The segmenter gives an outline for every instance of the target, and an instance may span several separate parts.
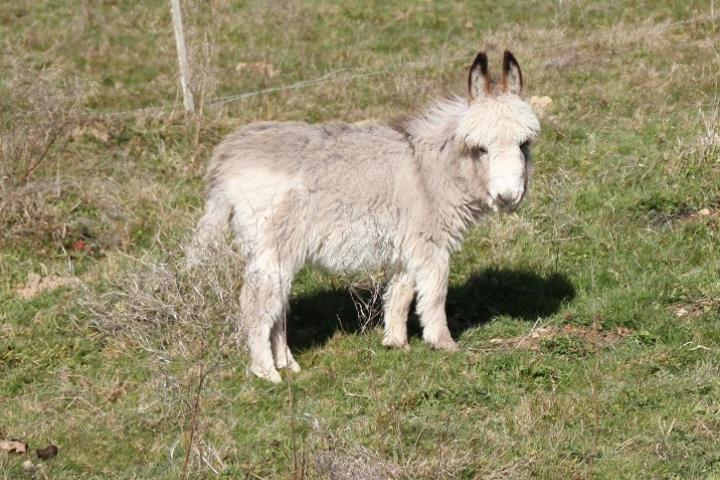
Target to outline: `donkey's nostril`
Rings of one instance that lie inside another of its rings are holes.
[[[507,206],[513,203],[513,197],[512,193],[508,192],[502,194],[498,194],[496,198],[496,202],[501,206]]]
[[[508,190],[502,193],[496,194],[495,200],[496,204],[501,208],[506,208],[513,207],[519,202],[522,197],[522,191],[514,192]]]

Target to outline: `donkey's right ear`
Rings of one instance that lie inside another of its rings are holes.
[[[468,82],[468,90],[470,101],[484,96],[490,94],[491,90],[491,80],[488,69],[488,58],[485,52],[479,52],[476,57],[469,71]]]

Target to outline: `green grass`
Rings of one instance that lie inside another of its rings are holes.
[[[356,478],[720,478],[720,209],[720,160],[717,87],[720,29],[706,2],[521,2],[477,4],[456,2],[234,2],[219,16],[208,99],[320,77],[339,70],[337,83],[265,94],[205,109],[203,117],[186,119],[170,110],[103,116],[107,113],[177,104],[174,40],[166,1],[83,3],[44,0],[15,2],[0,9],[0,36],[10,46],[0,54],[2,66],[16,58],[36,69],[58,67],[64,80],[79,78],[93,85],[84,104],[92,124],[108,136],[76,135],[35,182],[64,181],[59,194],[45,192],[18,221],[0,243],[0,438],[22,438],[37,448],[52,442],[60,447],[59,455],[30,473],[21,467],[26,458],[0,453],[0,476],[7,478],[181,478],[191,427],[196,431],[187,470],[191,478],[341,478],[354,468]],[[536,147],[532,193],[519,213],[490,219],[472,232],[453,262],[447,312],[462,351],[451,354],[432,351],[420,341],[415,318],[410,353],[382,349],[379,328],[364,328],[347,290],[348,279],[304,269],[294,285],[289,337],[303,371],[278,387],[246,376],[246,354],[226,340],[233,316],[217,302],[204,306],[187,283],[178,285],[180,318],[212,312],[197,323],[173,324],[159,302],[169,299],[140,281],[155,263],[176,263],[182,241],[201,211],[203,169],[212,148],[230,130],[255,119],[312,120],[387,118],[419,108],[431,99],[463,88],[466,65],[479,47],[488,48],[496,68],[501,50],[509,46],[522,63],[528,95],[548,95],[554,100]],[[15,293],[31,273],[77,275],[85,287],[65,287],[24,300]],[[188,2],[188,29],[193,45],[212,27],[211,3]],[[147,286],[147,316],[167,323],[119,322]],[[531,349],[512,346],[537,327],[559,328]],[[239,62],[265,62],[281,72],[271,78],[235,68]],[[624,333],[605,343],[587,339],[596,331]],[[561,333],[569,324],[589,337]],[[82,251],[71,247],[79,239],[92,247]],[[1,70],[0,89],[5,88],[9,69]],[[207,373],[198,398],[196,393],[201,371]],[[353,80],[345,75],[380,72]],[[14,113],[3,99],[3,113]]]

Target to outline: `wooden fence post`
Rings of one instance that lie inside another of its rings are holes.
[[[170,0],[172,13],[180,74],[180,79],[183,93],[185,110],[190,113],[194,113],[194,104],[190,81],[190,70],[188,60],[187,50],[183,28],[182,15],[180,4],[180,0]]]

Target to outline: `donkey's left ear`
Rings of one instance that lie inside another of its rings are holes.
[[[470,68],[468,78],[468,92],[470,100],[471,101],[489,94],[491,87],[491,81],[488,68],[488,58],[485,52],[479,52]]]
[[[523,79],[519,64],[514,56],[510,51],[506,50],[504,53],[503,63],[502,84],[502,88],[504,92],[520,95],[523,87]]]

